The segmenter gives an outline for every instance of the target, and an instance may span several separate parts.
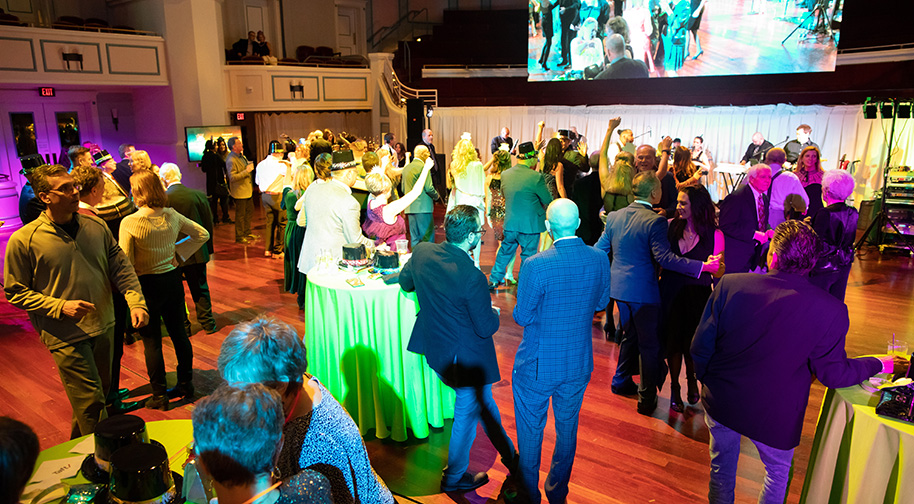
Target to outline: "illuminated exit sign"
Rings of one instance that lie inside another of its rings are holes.
[[[40,96],[45,97],[55,97],[55,89],[52,87],[41,87],[40,90]]]

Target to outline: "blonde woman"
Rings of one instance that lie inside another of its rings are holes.
[[[143,150],[136,150],[131,154],[130,161],[130,166],[133,173],[142,170],[151,170],[158,176],[159,167],[151,162],[151,159],[147,152]]]
[[[287,225],[285,229],[283,263],[284,261],[284,287],[287,292],[298,294],[298,307],[303,310],[305,286],[305,275],[299,272],[297,267],[299,255],[305,232],[305,228],[297,224],[297,212],[295,208],[296,203],[314,179],[314,172],[307,162],[307,157],[300,158],[296,155],[296,162],[300,159],[305,162],[299,163],[292,169],[291,180],[291,186],[284,188],[281,206],[287,213]]]
[[[172,392],[192,401],[194,397],[193,374],[193,350],[184,326],[185,309],[182,279],[175,260],[176,253],[183,258],[188,258],[208,241],[210,235],[206,229],[171,208],[166,207],[167,197],[160,178],[149,170],[139,170],[130,177],[131,188],[138,211],[124,218],[119,228],[119,244],[134,267],[147,301],[150,323],[140,329],[145,351],[145,359],[153,395],[146,403],[146,407],[152,409],[168,409],[169,397],[166,382],[166,373],[162,350],[161,318],[165,324],[173,344],[178,362],[177,369],[178,386]],[[180,234],[188,235],[183,240],[177,240]]]
[[[493,230],[500,249],[504,237],[505,198],[501,188],[501,173],[511,167],[511,154],[506,150],[498,149],[486,165],[491,167],[485,171],[489,174],[485,183],[486,199],[486,221]],[[516,283],[513,273],[516,256],[512,256],[507,268],[504,280],[509,284]]]
[[[825,172],[821,163],[821,154],[819,150],[816,146],[807,146],[802,150],[797,159],[796,165],[794,170],[809,198],[809,205],[807,211],[807,215],[812,215],[823,208],[822,195],[822,183]]]
[[[480,213],[480,223],[485,221],[485,172],[469,133],[464,133],[453,149],[451,164],[448,171],[447,186],[450,191],[447,209],[449,211],[458,205],[468,205],[477,208]],[[479,256],[481,249],[481,239],[474,251],[474,263],[479,268]]]

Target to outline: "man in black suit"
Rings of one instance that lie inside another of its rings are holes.
[[[116,163],[116,167],[111,175],[119,185],[123,188],[125,192],[130,193],[131,189],[129,179],[132,174],[131,161],[132,154],[135,150],[134,144],[124,143],[119,146],[118,150],[121,160]]]
[[[500,377],[492,336],[499,328],[499,310],[493,306],[487,288],[485,275],[477,268],[469,254],[478,244],[485,231],[480,220],[478,208],[467,205],[458,205],[446,214],[444,222],[446,241],[441,243],[423,242],[415,246],[411,258],[402,269],[399,278],[401,288],[408,292],[416,291],[420,309],[408,345],[409,351],[425,355],[428,364],[456,394],[454,419],[448,450],[448,461],[441,483],[441,489],[446,492],[467,491],[480,487],[488,481],[486,473],[468,473],[469,452],[475,438],[478,422],[483,421],[487,435],[500,454],[506,467],[514,473],[517,466],[517,454],[513,444],[502,427],[498,408],[492,396],[491,384],[499,381]]]
[[[657,266],[697,278],[703,272],[716,272],[720,256],[711,256],[704,263],[676,255],[671,251],[667,231],[667,220],[652,210],[652,203],[659,201],[661,193],[660,182],[653,171],[645,171],[635,176],[631,187],[636,201],[626,207],[608,214],[605,230],[595,247],[607,253],[612,252],[611,273],[611,298],[618,303],[623,334],[617,368],[611,384],[611,392],[622,395],[639,395],[638,412],[649,416],[657,407],[657,392],[666,375],[665,354],[659,337],[658,324],[660,317],[660,297]],[[641,378],[640,386],[636,386],[631,377],[640,370]]]
[[[766,214],[768,207],[767,192],[771,182],[771,168],[765,164],[756,164],[747,171],[748,184],[741,185],[738,189],[722,200],[720,204],[719,226],[724,235],[726,255],[726,273],[749,272],[757,266],[755,257],[757,244],[765,244],[772,235],[767,228],[768,218]]]
[[[712,293],[692,342],[691,351],[698,377],[702,384],[702,402],[710,435],[711,470],[709,498],[710,503],[733,502],[735,481],[741,436],[749,437],[757,447],[767,472],[759,502],[784,502],[794,448],[799,444],[806,406],[813,376],[827,387],[839,388],[854,385],[877,373],[894,371],[892,357],[848,359],[845,352],[845,336],[849,326],[848,311],[844,304],[808,281],[807,276],[817,259],[817,237],[811,227],[799,221],[787,221],[776,227],[767,259],[769,273],[764,275],[746,274],[725,275]]]
[[[422,144],[428,148],[430,156],[434,163],[434,166],[430,174],[434,186],[439,195],[439,200],[446,204],[447,193],[446,178],[446,168],[439,165],[435,148],[433,143],[434,137],[434,132],[430,129],[425,129],[422,133]]]
[[[206,265],[214,251],[213,244],[213,217],[207,197],[203,192],[187,187],[181,183],[182,176],[179,167],[172,163],[164,163],[160,170],[160,175],[167,187],[168,206],[174,209],[181,214],[204,227],[210,234],[210,238],[205,245],[199,248],[195,254],[183,262],[179,260],[179,268],[194,301],[197,319],[207,334],[215,333],[217,328],[212,309],[212,304],[207,279]],[[185,326],[190,330],[190,323],[185,313]],[[184,235],[180,235],[178,240],[183,239]],[[188,335],[193,333],[188,329]]]
[[[241,39],[232,45],[232,54],[233,58],[239,60],[246,56],[259,56],[259,51],[256,33],[253,31],[249,31],[246,39]]]
[[[575,38],[577,31],[577,27],[579,24],[579,15],[581,0],[558,0],[559,11],[561,27],[561,61],[558,66],[562,67],[570,65],[570,47],[571,41]]]
[[[740,162],[741,165],[749,164],[752,165],[762,162],[765,158],[767,152],[774,147],[772,143],[765,139],[761,132],[757,132],[752,135],[752,140]]]
[[[608,79],[618,79],[645,78],[649,77],[649,72],[647,67],[643,61],[633,59],[625,56],[625,42],[622,36],[618,34],[614,34],[604,39],[604,47],[609,58],[610,64],[594,78],[599,80]]]
[[[490,150],[493,155],[500,148],[502,144],[506,144],[511,154],[516,154],[516,146],[514,145],[514,141],[510,136],[510,131],[507,127],[503,127],[498,136],[492,138],[490,145]]]

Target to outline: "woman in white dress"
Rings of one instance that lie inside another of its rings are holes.
[[[453,149],[451,163],[448,171],[447,186],[451,190],[447,208],[448,212],[457,205],[469,205],[478,209],[480,214],[480,222],[485,222],[485,174],[483,164],[479,161],[479,157],[473,144],[469,133],[464,133]],[[481,249],[481,240],[473,252],[475,265],[479,268],[479,256]]]

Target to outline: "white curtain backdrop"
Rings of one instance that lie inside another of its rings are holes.
[[[838,106],[796,106],[781,104],[749,107],[724,106],[720,107],[643,106],[627,105],[612,106],[460,107],[437,107],[429,123],[434,132],[437,151],[448,156],[463,132],[470,132],[485,161],[490,157],[489,142],[504,125],[510,128],[512,137],[522,142],[533,140],[536,123],[542,120],[546,123],[544,137],[549,138],[559,129],[569,129],[573,126],[587,138],[589,153],[599,149],[610,119],[619,115],[622,119],[621,127],[631,129],[638,138],[635,143],[656,145],[667,135],[681,138],[684,146],[691,146],[693,137],[700,135],[716,162],[738,163],[756,131],[762,132],[769,141],[776,144],[788,138],[794,139],[797,126],[804,123],[812,127],[811,139],[820,146],[826,170],[835,168],[841,156],[846,154],[848,160],[860,160],[854,171],[856,182],[855,202],[872,198],[874,191],[881,189],[882,168],[885,164],[891,120],[865,120],[860,105]],[[914,145],[914,126],[908,127],[911,119],[897,120],[892,166],[911,164],[910,153]]]
[[[371,112],[365,111],[345,111],[341,112],[303,112],[255,113],[256,139],[256,151],[261,159],[267,155],[270,141],[280,139],[280,134],[287,134],[295,141],[316,129],[329,129],[336,134],[344,131],[360,138],[367,138],[378,135],[372,132],[372,119]]]

